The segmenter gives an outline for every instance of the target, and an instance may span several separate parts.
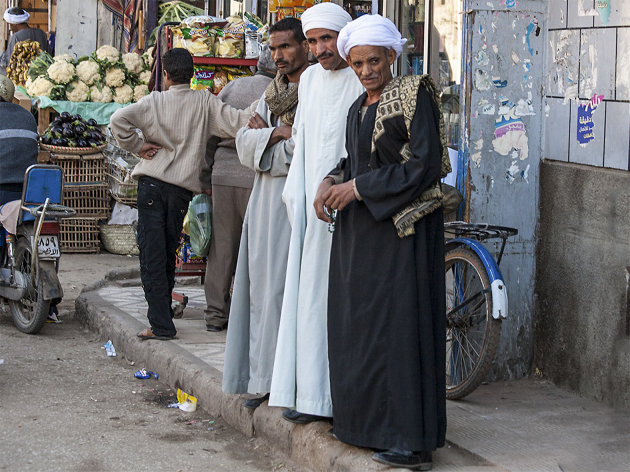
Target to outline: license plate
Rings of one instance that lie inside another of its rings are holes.
[[[39,237],[38,246],[38,256],[41,258],[56,258],[60,257],[60,251],[59,247],[58,238],[56,235],[43,235]]]

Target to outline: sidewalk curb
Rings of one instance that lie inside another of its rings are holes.
[[[282,419],[282,409],[268,407],[266,403],[253,411],[242,406],[242,399],[235,395],[224,394],[221,389],[222,375],[218,370],[201,361],[173,342],[141,341],[134,334],[145,327],[135,319],[105,301],[96,291],[112,281],[137,276],[138,271],[111,271],[104,279],[85,287],[75,302],[76,318],[83,325],[111,340],[119,353],[148,369],[159,372],[160,379],[173,388],[180,388],[198,398],[200,407],[213,416],[221,416],[228,424],[249,437],[262,437],[273,447],[277,448],[297,464],[314,471],[377,471],[387,468],[372,461],[370,451],[345,444],[333,438],[329,431],[331,427],[330,423],[320,422],[303,425],[294,425]]]

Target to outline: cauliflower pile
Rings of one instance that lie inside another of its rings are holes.
[[[90,97],[92,102],[105,103],[109,103],[113,101],[113,95],[111,90],[108,86],[104,86],[100,89],[96,86],[92,86],[90,89]]]
[[[27,92],[30,96],[49,96],[55,84],[43,76],[39,76],[34,80],[28,79],[25,87]]]
[[[134,87],[133,94],[133,98],[134,102],[138,101],[143,97],[149,94],[149,91],[147,85],[143,84],[141,84]]]
[[[76,72],[79,79],[88,85],[92,85],[96,82],[101,80],[100,67],[96,61],[90,59],[79,62],[76,67]]]
[[[49,78],[54,82],[58,84],[66,84],[72,81],[76,74],[75,68],[73,64],[64,60],[59,60],[50,65],[47,71]]]
[[[97,49],[94,54],[96,59],[103,62],[115,63],[119,61],[120,57],[120,52],[115,47],[108,45],[104,45]]]
[[[116,103],[123,104],[129,103],[133,101],[134,93],[133,89],[129,85],[125,84],[121,86],[114,89],[114,100]]]
[[[90,89],[85,83],[79,80],[75,80],[69,84],[66,90],[66,96],[69,101],[76,102],[83,102],[88,101]]]
[[[151,78],[150,64],[152,64],[151,49],[142,54],[132,53],[121,54],[114,46],[105,45],[98,48],[93,54],[76,60],[69,54],[62,54],[49,59],[40,70],[36,70],[29,78],[25,86],[30,96],[45,96],[55,100],[68,100],[74,102],[91,101],[101,103],[114,102],[124,104],[140,100],[144,96],[149,94],[148,84]]]
[[[136,53],[127,53],[122,56],[122,61],[128,71],[133,73],[138,74],[142,71],[145,66],[145,64],[140,55]]]
[[[119,67],[112,67],[106,71],[105,78],[105,84],[110,87],[118,87],[122,86],[125,80],[125,73],[123,69]]]

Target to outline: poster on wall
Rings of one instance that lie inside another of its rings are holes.
[[[268,4],[270,13],[276,13],[278,21],[287,17],[291,17],[300,18],[301,14],[308,8],[316,4],[325,2],[331,0],[269,0]]]
[[[603,95],[599,95],[595,94],[589,102],[578,106],[577,138],[580,145],[586,145],[595,139],[594,128],[593,114],[603,99]]]

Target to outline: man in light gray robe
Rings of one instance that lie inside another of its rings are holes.
[[[308,65],[307,56],[308,47],[299,20],[291,18],[279,22],[270,29],[269,47],[279,72],[278,76],[269,86],[259,102],[257,110],[246,128],[242,128],[236,135],[237,153],[242,164],[256,171],[255,178],[244,221],[237,264],[228,326],[223,379],[223,391],[227,393],[267,393],[270,389],[283,296],[291,229],[282,195],[294,147],[291,135],[291,127],[297,106],[297,81]],[[267,396],[246,401],[245,406],[256,408]]]

